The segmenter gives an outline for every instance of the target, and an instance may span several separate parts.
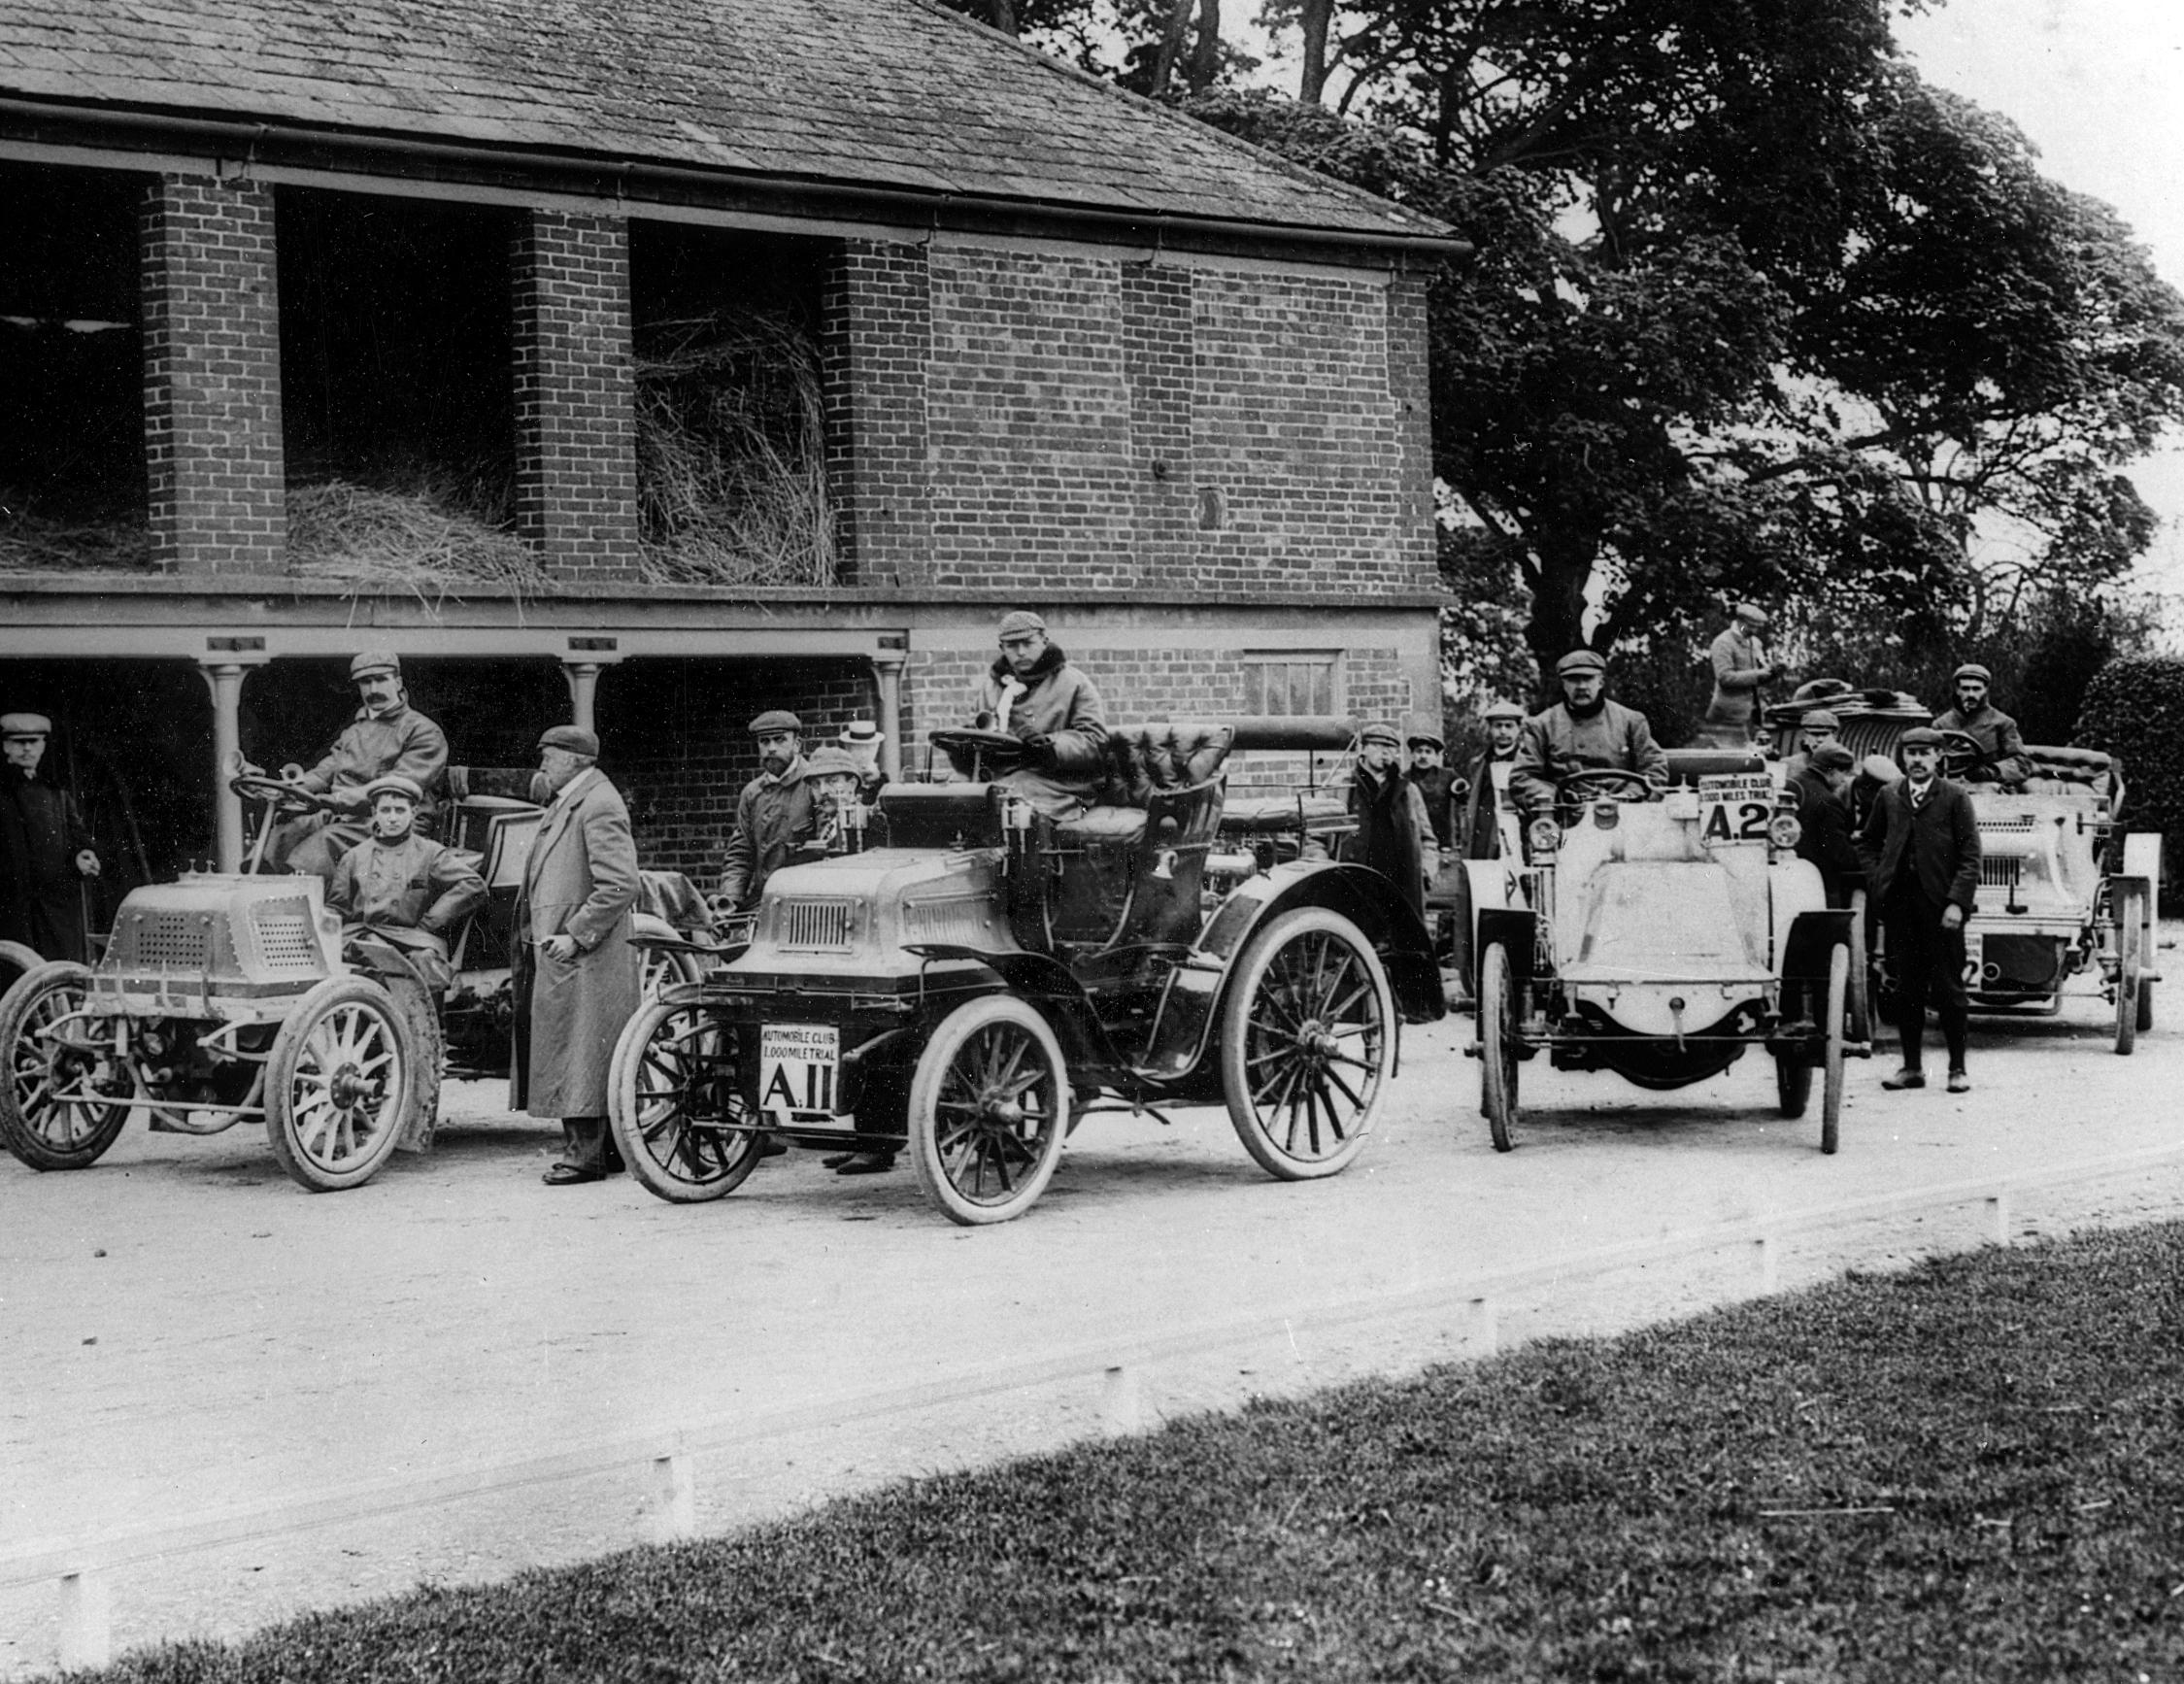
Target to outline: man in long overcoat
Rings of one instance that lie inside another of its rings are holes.
[[[1082,813],[1106,781],[1105,746],[1108,732],[1102,696],[1089,675],[1069,661],[1063,649],[1051,641],[1042,617],[1021,609],[1004,617],[998,628],[999,655],[973,686],[969,705],[976,727],[1014,734],[1024,745],[1024,764],[996,777],[1052,819],[1070,819]]]
[[[541,736],[541,777],[550,793],[547,811],[529,852],[517,906],[515,974],[517,1038],[512,1106],[537,1116],[559,1118],[564,1129],[563,1157],[543,1177],[552,1187],[596,1181],[621,1164],[606,1131],[608,1073],[617,1038],[641,1002],[640,956],[629,940],[641,882],[629,816],[622,795],[596,767],[598,741],[588,729],[560,724]]]
[[[1858,839],[1872,900],[1880,906],[1890,966],[1896,980],[1903,1064],[1881,1084],[1890,1091],[1923,1087],[1922,1047],[1925,1015],[1930,999],[1939,1019],[1949,1059],[1948,1089],[1957,1094],[1969,1089],[1966,1061],[1967,1003],[1965,982],[1965,925],[1973,910],[1979,881],[1981,850],[1977,823],[1969,796],[1960,786],[1938,776],[1943,738],[1931,727],[1914,727],[1898,739],[1905,777],[1881,791],[1867,814]]]
[[[1386,875],[1419,918],[1424,919],[1425,851],[1433,834],[1422,795],[1397,762],[1402,742],[1393,724],[1373,723],[1361,731],[1359,758],[1351,780],[1348,807],[1358,824],[1356,860]]]
[[[0,780],[0,939],[24,944],[45,959],[89,962],[82,886],[84,880],[98,875],[100,867],[91,835],[69,792],[38,775],[50,730],[50,720],[38,714],[11,713],[0,717],[0,748],[6,761]]]

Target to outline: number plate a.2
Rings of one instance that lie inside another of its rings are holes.
[[[760,1031],[758,1108],[782,1127],[853,1128],[854,1118],[836,1113],[840,1069],[840,1032],[838,1027],[819,1025],[764,1025]]]

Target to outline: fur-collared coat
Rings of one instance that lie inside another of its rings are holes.
[[[609,1066],[620,1032],[641,1004],[641,957],[629,940],[641,883],[629,816],[622,795],[596,768],[587,768],[549,808],[528,855],[517,907],[515,969],[516,1006],[512,1106],[545,1118],[602,1117],[606,1114]],[[556,934],[571,935],[580,950],[574,960],[557,961],[544,956],[537,945]]]
[[[1107,725],[1102,698],[1090,677],[1069,661],[1060,645],[1050,643],[1025,679],[1019,679],[1003,657],[973,686],[971,708],[974,724],[983,728],[1006,731],[1022,739],[1044,738],[1050,740],[1052,764],[1030,764],[1003,779],[1044,811],[1062,816],[1092,800],[1105,783]]]

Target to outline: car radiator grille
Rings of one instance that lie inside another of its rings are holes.
[[[790,899],[781,903],[778,945],[784,949],[822,950],[846,950],[850,945],[856,901]]]
[[[911,902],[903,906],[903,928],[905,939],[917,942],[983,946],[992,938],[989,923],[989,901],[985,895],[949,896]]]
[[[202,970],[210,964],[213,931],[199,915],[172,912],[149,912],[136,914],[130,922],[124,957],[143,965]]]
[[[1984,818],[1978,821],[1978,828],[1982,835],[2021,835],[2030,833],[2037,827],[2039,821],[2034,815],[2011,818]]]
[[[2009,856],[1984,856],[1981,860],[1981,885],[1991,887],[2014,887],[2021,881],[2023,862],[2022,858]]]
[[[252,928],[261,960],[268,969],[313,971],[319,967],[319,952],[306,902],[289,903],[269,903],[252,908]]]

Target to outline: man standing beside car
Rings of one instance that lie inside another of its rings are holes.
[[[1487,708],[1482,717],[1489,743],[1467,769],[1468,788],[1460,832],[1455,839],[1465,859],[1494,859],[1499,854],[1499,815],[1505,803],[1526,718],[1522,709],[1512,702],[1496,701]]]
[[[738,797],[736,823],[728,842],[716,902],[727,912],[746,912],[757,907],[768,879],[813,836],[815,825],[813,794],[805,782],[801,718],[786,710],[769,710],[753,719],[750,726],[760,759],[760,772],[745,786]]]
[[[1023,746],[1023,763],[994,779],[1029,801],[1040,812],[1054,819],[1070,819],[1083,813],[1105,780],[1105,746],[1108,735],[1103,700],[1092,680],[1050,639],[1042,617],[1022,609],[1005,616],[998,628],[999,656],[974,685],[970,702],[974,727],[1014,735]]]
[[[1849,751],[1831,740],[1813,748],[1803,766],[1790,776],[1784,788],[1797,798],[1799,837],[1795,850],[1798,857],[1814,864],[1821,874],[1831,909],[1850,907],[1853,893],[1865,883],[1865,870],[1851,827],[1849,792],[1856,761]]]
[[[1517,804],[1529,820],[1552,812],[1562,780],[1586,770],[1619,770],[1631,773],[1657,790],[1665,788],[1668,777],[1666,756],[1654,740],[1645,714],[1606,699],[1604,658],[1588,648],[1567,653],[1556,665],[1563,699],[1526,721],[1511,779]]]
[[[1359,758],[1350,786],[1349,812],[1358,824],[1356,860],[1387,877],[1422,921],[1425,916],[1426,857],[1432,843],[1432,831],[1422,795],[1398,763],[1403,742],[1393,724],[1377,723],[1366,725],[1360,734]]]
[[[48,960],[89,963],[83,884],[101,873],[93,838],[69,791],[39,776],[51,726],[47,716],[29,713],[0,714],[0,751],[5,755],[4,793],[0,793],[0,940],[19,942]]]
[[[1716,745],[1728,747],[1748,745],[1761,689],[1782,674],[1780,665],[1767,660],[1758,642],[1758,634],[1769,622],[1764,610],[1752,603],[1737,604],[1730,625],[1713,640],[1708,654],[1714,680],[1713,694],[1700,729]]]
[[[622,1167],[607,1129],[608,1080],[614,1045],[641,1002],[641,957],[629,940],[640,881],[629,813],[619,791],[595,767],[600,746],[591,730],[557,724],[540,738],[541,772],[548,807],[526,857],[516,915],[514,993],[517,1035],[511,1107],[562,1122],[563,1155],[542,1177],[550,1187],[593,1182]]]
[[[1901,1067],[1881,1083],[1889,1091],[1923,1088],[1922,1049],[1925,1016],[1930,1000],[1936,1012],[1948,1053],[1948,1091],[1967,1092],[1965,924],[1973,910],[1980,875],[1980,839],[1970,798],[1961,787],[1937,775],[1943,751],[1940,731],[1922,725],[1905,731],[1898,742],[1905,777],[1879,791],[1859,833],[1859,850],[1873,899],[1880,907],[1888,962],[1895,981],[1902,1057]]]

